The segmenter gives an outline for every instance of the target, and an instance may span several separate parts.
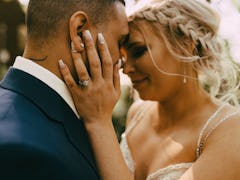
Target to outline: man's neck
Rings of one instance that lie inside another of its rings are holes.
[[[61,79],[63,79],[61,75],[59,70],[58,61],[61,59],[67,64],[70,69],[71,72],[75,72],[74,71],[72,60],[70,54],[70,46],[61,42],[55,42],[54,44],[48,45],[42,45],[44,46],[38,48],[31,43],[27,43],[23,56],[23,57],[33,61],[34,62],[45,68],[53,73]]]

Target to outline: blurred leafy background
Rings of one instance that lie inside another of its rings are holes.
[[[18,55],[22,55],[24,48],[25,40],[26,36],[25,17],[26,8],[29,0],[0,0],[0,80],[2,78],[8,69],[13,63],[16,56]],[[227,53],[231,59],[238,63],[240,62],[240,19],[240,0],[198,0],[207,2],[219,13],[221,17],[220,34],[225,41],[225,49]],[[131,104],[134,100],[133,96],[133,92],[130,81],[126,76],[121,73],[122,90],[122,94],[120,99],[114,110],[113,115],[113,123],[118,137],[120,140],[120,136],[125,129],[125,123],[127,111]],[[129,14],[134,8],[136,4],[141,5],[145,4],[149,2],[149,0],[126,0],[126,10]]]

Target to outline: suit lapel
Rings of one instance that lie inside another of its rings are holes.
[[[44,112],[51,120],[56,121],[62,123],[66,131],[68,137],[73,146],[83,155],[98,175],[97,170],[93,156],[91,146],[89,142],[88,136],[82,121],[78,119],[72,110],[64,100],[52,89],[44,83],[36,78],[22,71],[12,68],[10,68],[4,79],[1,81],[0,86],[6,89],[13,91],[22,95],[28,99]]]

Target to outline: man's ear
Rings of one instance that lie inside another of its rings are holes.
[[[87,29],[88,29],[89,23],[88,17],[86,13],[82,11],[77,11],[70,17],[69,26],[70,40],[71,38],[72,45],[76,51],[81,51],[83,50],[78,48],[81,48],[83,43],[82,38],[82,32]]]

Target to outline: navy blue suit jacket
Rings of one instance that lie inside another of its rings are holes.
[[[10,69],[0,84],[0,180],[14,180],[18,179],[31,180],[50,179],[55,180],[97,180],[99,177],[87,133],[81,120],[77,118],[72,110],[64,100],[53,90],[41,81],[30,75],[22,71],[10,67]]]

